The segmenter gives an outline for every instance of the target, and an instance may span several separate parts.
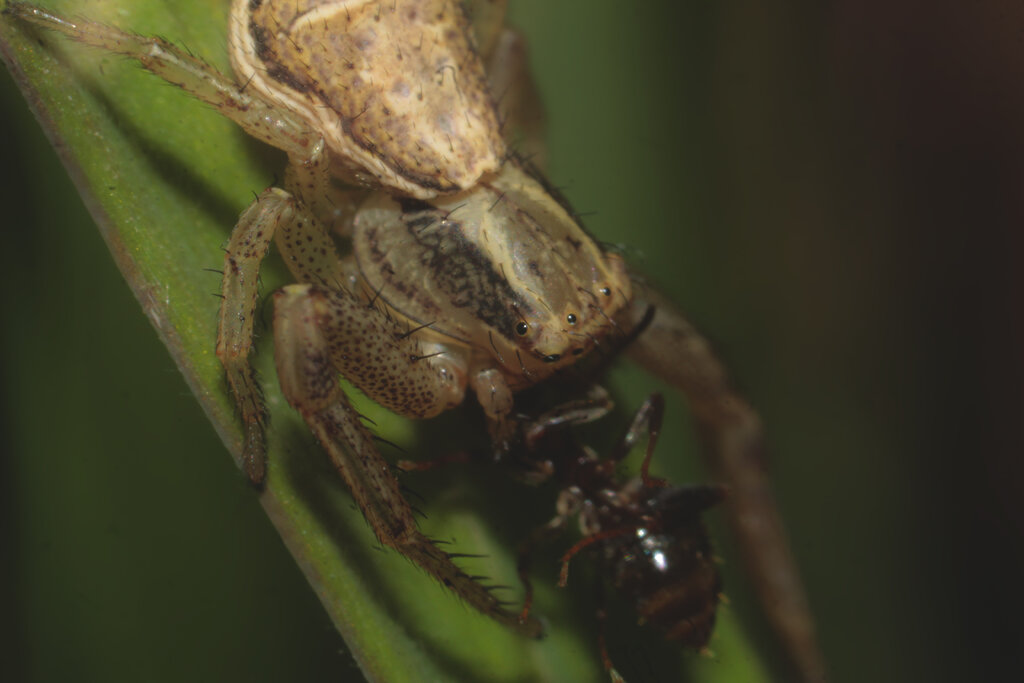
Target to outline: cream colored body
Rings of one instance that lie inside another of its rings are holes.
[[[395,336],[393,321],[406,321],[398,354],[419,360],[401,362],[394,354],[335,359],[335,366],[369,395],[393,411],[413,417],[429,417],[460,402],[467,386],[473,389],[490,418],[501,423],[511,409],[511,393],[542,380],[579,357],[614,328],[609,321],[630,302],[629,280],[619,258],[604,253],[538,180],[507,158],[484,70],[460,5],[450,0],[403,2],[289,2],[234,0],[231,17],[231,54],[236,76],[263,99],[298,116],[322,142],[321,150],[292,167],[287,188],[306,218],[296,238],[276,240],[297,281],[318,287],[339,257],[331,251],[297,254],[293,245],[318,241],[333,216],[319,208],[327,175],[376,188],[356,210],[351,224],[342,227],[353,243],[354,263],[340,262],[341,284],[351,292],[373,292],[374,304],[388,312],[365,308],[367,318],[383,318],[373,336]],[[392,388],[397,381],[414,382],[421,390],[414,400]],[[333,337],[351,334],[345,325],[331,325],[329,346]],[[291,288],[286,299],[291,302],[308,290]],[[359,382],[369,367],[378,380]],[[266,216],[256,222],[256,231],[270,222]],[[292,336],[286,327],[276,333],[286,340]]]

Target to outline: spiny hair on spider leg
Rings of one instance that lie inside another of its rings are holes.
[[[410,355],[410,361],[416,362],[427,359],[439,356],[444,355],[445,352],[439,351],[430,354],[422,355]]]
[[[359,419],[367,423],[372,426],[377,426],[377,423],[370,417],[358,411],[352,406],[352,411],[355,416]]]
[[[446,553],[446,556],[450,559],[466,558],[470,558],[477,559],[490,557],[485,554],[463,553],[459,552],[454,552],[452,553]],[[437,543],[439,542],[431,538],[431,542]]]
[[[490,206],[487,211],[489,212],[493,211],[497,205],[503,201],[506,196],[506,192],[502,191],[494,202]]]
[[[373,440],[379,444],[384,444],[389,446],[393,448],[401,454],[407,454],[407,451],[399,445],[387,439],[376,434],[372,435]]]
[[[400,334],[397,338],[399,341],[403,340],[420,331],[424,329],[427,329],[434,325],[436,321],[433,321],[429,323],[424,323],[417,326],[413,328],[409,329],[404,333]],[[408,321],[406,324],[408,325]]]
[[[375,310],[382,314],[390,322],[394,322],[390,311],[387,306],[378,303],[383,289],[383,283],[380,288],[371,296],[364,287],[362,293],[366,301],[366,308]]]
[[[271,305],[272,297],[263,298],[259,307],[259,316],[258,321],[261,328],[265,329],[269,327],[268,322],[268,317],[272,318],[272,314],[268,315],[267,307]],[[262,296],[262,281],[259,281],[258,288],[258,296]],[[254,342],[257,333],[254,329]]]
[[[244,93],[247,88],[252,81],[256,74],[253,71],[249,76],[244,83],[239,86],[239,91]]]
[[[335,280],[329,283],[325,278],[321,278],[323,286],[336,294],[343,292],[347,292],[344,283],[340,280]]]
[[[400,484],[399,488],[404,497],[408,498],[410,495],[416,498],[421,502],[426,503],[426,499],[414,489],[410,488],[404,484]],[[393,474],[400,475],[405,473],[394,466],[390,466],[390,470]]]
[[[450,217],[453,214],[460,209],[467,205],[465,202],[464,203],[457,205],[451,209],[446,212],[442,218],[442,222],[447,221]]]

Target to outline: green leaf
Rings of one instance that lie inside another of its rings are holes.
[[[251,140],[215,112],[124,59],[76,45],[63,38],[4,20],[0,24],[0,50],[8,67],[59,154],[127,282],[228,450],[237,458],[242,435],[214,353],[218,279],[222,247],[238,214],[259,190],[273,183],[284,165],[281,156]],[[288,409],[275,383],[268,335],[264,334],[257,359],[271,412],[269,475],[262,505],[369,681],[597,681],[605,679],[596,650],[590,591],[582,574],[567,594],[556,591],[551,570],[537,572],[537,609],[549,621],[549,636],[538,643],[521,638],[467,608],[395,552],[382,551],[300,419]],[[492,582],[516,587],[515,544],[553,512],[554,491],[526,489],[494,472],[470,469],[408,482],[426,495],[424,529],[429,536],[450,540],[455,551],[485,555],[465,562],[470,573],[492,576]],[[188,0],[113,0],[102,2],[52,0],[46,7],[144,33],[167,36],[226,72],[225,35],[227,4]],[[661,679],[681,677],[694,666],[701,681],[762,680],[766,676],[729,609],[724,607],[713,660],[684,654],[657,642],[641,646]],[[429,457],[466,443],[476,429],[471,411],[457,412],[425,426],[399,420],[363,400],[358,407],[375,421],[380,434],[407,451]],[[653,636],[622,626],[613,629],[619,653]],[[272,261],[263,276],[266,293],[284,282],[283,268]],[[645,390],[626,377],[627,407]],[[353,673],[342,665],[332,679]],[[256,605],[267,598],[255,592],[249,597]],[[188,506],[189,490],[182,490],[181,506]],[[273,623],[281,618],[264,613],[258,617]],[[245,573],[238,581],[246,586],[253,578]],[[255,576],[263,568],[256,562],[249,569]]]

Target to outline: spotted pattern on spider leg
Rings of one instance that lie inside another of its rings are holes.
[[[462,390],[457,385],[455,373],[443,370],[443,359],[423,359],[423,351],[418,339],[405,336],[405,328],[347,291],[310,287],[309,292],[316,318],[316,326],[323,336],[326,351],[336,369],[372,399],[391,410],[408,417],[420,418],[431,417],[461,402]]]

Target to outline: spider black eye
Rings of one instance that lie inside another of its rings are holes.
[[[604,287],[599,290],[599,291],[603,296],[607,297],[611,296],[611,291],[609,287]]]
[[[516,324],[515,329],[516,334],[522,337],[527,335],[530,328],[529,324],[524,321],[520,321],[520,322]]]
[[[569,314],[568,314],[566,319],[568,324],[571,325],[575,325],[577,322],[577,317],[575,314],[571,313]]]

